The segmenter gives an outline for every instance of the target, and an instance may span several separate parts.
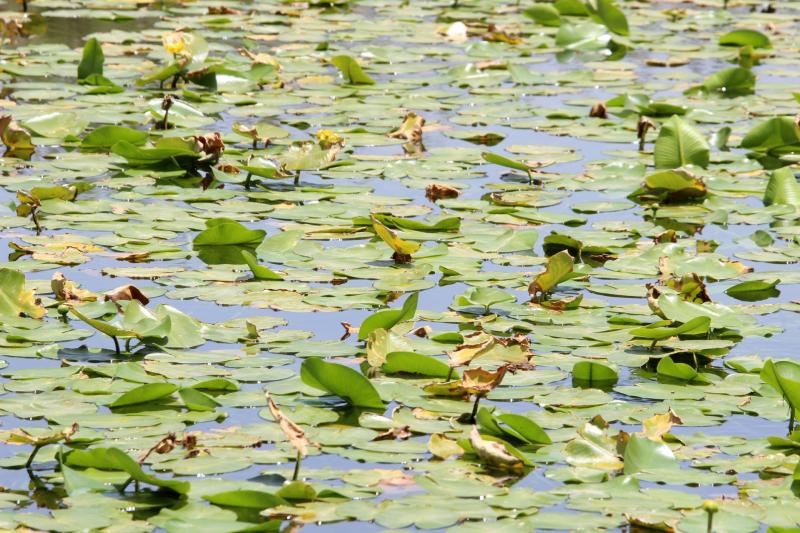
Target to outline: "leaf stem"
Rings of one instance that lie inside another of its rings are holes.
[[[26,469],[30,469],[31,466],[36,456],[39,451],[43,446],[41,445],[34,445],[34,447],[24,466],[25,466]]]
[[[293,474],[292,481],[296,481],[298,478],[300,469],[301,461],[302,458],[299,449],[296,456],[296,460]]]
[[[112,338],[114,342],[115,347],[116,355],[121,355],[121,352],[119,342],[116,336],[112,336]]]
[[[35,226],[37,236],[41,234],[42,229],[36,215],[36,208],[33,208],[31,212],[31,219]]]
[[[482,396],[480,395],[476,395],[476,399],[474,403],[472,411],[470,417],[470,423],[475,423],[477,411],[478,411],[479,403]]]

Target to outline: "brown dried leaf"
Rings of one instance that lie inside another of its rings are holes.
[[[149,300],[136,286],[128,284],[128,285],[121,286],[105,293],[104,297],[104,301],[111,301],[116,302],[126,300],[128,301],[133,300],[138,300],[143,305],[148,305]]]
[[[304,431],[300,427],[285,416],[278,407],[270,395],[266,393],[268,407],[274,419],[279,425],[281,430],[286,436],[293,447],[297,450],[301,457],[307,456],[309,446],[314,446],[319,447],[318,443],[314,443],[307,438]]]
[[[460,194],[459,190],[449,185],[434,183],[426,186],[426,198],[431,201],[434,202],[440,199],[453,198],[457,198]]]
[[[71,301],[94,301],[98,298],[94,293],[78,288],[76,284],[66,279],[64,275],[60,272],[56,272],[51,279],[51,287],[57,300],[66,302]]]
[[[401,427],[397,427],[391,428],[379,434],[373,438],[373,441],[388,440],[405,440],[411,437],[412,433],[409,426],[403,426]]]
[[[345,331],[344,335],[339,340],[344,340],[348,338],[352,335],[357,334],[360,328],[353,326],[347,322],[340,322]]]
[[[462,385],[465,391],[472,394],[484,395],[500,385],[507,370],[507,366],[503,366],[494,371],[488,371],[482,368],[477,368],[464,371],[462,378]]]
[[[423,127],[425,124],[425,119],[421,116],[413,112],[408,112],[405,116],[402,124],[398,129],[388,134],[388,137],[404,139],[412,143],[422,143]]]
[[[594,104],[591,109],[589,115],[590,117],[606,119],[608,118],[607,108],[604,102],[600,101]]]

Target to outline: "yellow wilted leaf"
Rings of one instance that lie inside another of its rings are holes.
[[[518,471],[523,469],[524,465],[521,459],[510,453],[503,444],[496,442],[483,439],[478,431],[476,426],[473,426],[470,435],[470,442],[476,454],[487,467],[503,470]]]
[[[396,262],[409,262],[412,254],[416,252],[420,249],[421,245],[415,242],[406,241],[397,236],[397,234],[384,225],[373,216],[371,215],[371,219],[374,231],[382,240],[395,251],[394,257]]]
[[[484,354],[495,345],[495,339],[493,336],[481,331],[478,331],[465,336],[463,344],[457,346],[455,350],[447,352],[450,366],[455,367],[469,364],[471,361]]]
[[[69,441],[70,437],[78,431],[78,423],[73,423],[72,425],[60,430],[42,434],[38,436],[32,434],[21,428],[15,429],[10,432],[5,440],[7,444],[29,445],[37,447],[41,447],[49,444],[53,444],[62,441]]]
[[[427,446],[429,451],[438,458],[444,460],[450,457],[463,455],[464,451],[454,440],[450,439],[442,434],[437,433],[432,434]]]
[[[51,288],[54,293],[57,300],[62,301],[93,301],[97,299],[96,295],[90,291],[79,288],[74,282],[67,280],[61,272],[56,272],[51,279]]]
[[[493,372],[485,370],[481,368],[472,369],[464,371],[462,379],[462,385],[468,394],[477,394],[482,395],[489,392],[498,386],[502,381],[507,370],[507,366],[502,366]]]
[[[682,419],[679,417],[670,409],[666,413],[655,415],[646,419],[642,423],[643,430],[642,432],[646,437],[652,440],[661,440],[662,436],[670,431],[673,425],[679,425],[683,423]]]

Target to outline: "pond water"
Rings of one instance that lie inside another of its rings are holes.
[[[799,189],[792,165],[800,152],[796,86],[799,2],[643,2],[363,1],[318,3],[224,1],[156,2],[32,0],[27,18],[15,1],[0,2],[0,19],[20,22],[22,33],[0,47],[3,114],[17,122],[2,137],[9,150],[0,162],[0,238],[10,249],[0,273],[1,360],[0,529],[165,531],[361,530],[643,530],[705,531],[713,507],[713,531],[783,531],[800,526],[795,481],[800,434],[786,435],[800,367],[780,360],[796,360]],[[636,127],[646,118],[653,123],[640,150]],[[444,185],[454,196],[431,199],[430,185]],[[405,315],[376,314],[417,299]],[[104,295],[129,284],[135,285],[113,303]],[[308,448],[292,484],[297,449]],[[218,132],[225,151],[206,147]],[[56,272],[71,283],[57,291]],[[275,423],[282,413],[299,426]],[[266,392],[281,411],[269,412]]]

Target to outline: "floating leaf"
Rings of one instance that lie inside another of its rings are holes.
[[[180,388],[172,383],[152,383],[138,386],[122,395],[109,405],[112,408],[123,407],[150,402],[170,396]]]
[[[523,14],[534,21],[545,26],[557,27],[561,25],[561,20],[559,12],[552,4],[546,3],[539,3],[537,2],[523,11]]]
[[[89,450],[73,450],[65,455],[65,462],[68,466],[120,471],[127,473],[132,480],[166,489],[179,494],[187,494],[190,488],[190,483],[186,481],[163,479],[144,472],[139,464],[123,451],[113,447],[106,448],[93,448]]]
[[[771,47],[770,39],[764,34],[758,31],[750,29],[737,29],[724,34],[719,39],[719,44],[726,46],[751,46],[754,48],[767,48]]]
[[[572,370],[573,382],[590,386],[607,386],[615,384],[619,378],[619,374],[617,370],[610,366],[596,361],[579,361],[573,366]]]

